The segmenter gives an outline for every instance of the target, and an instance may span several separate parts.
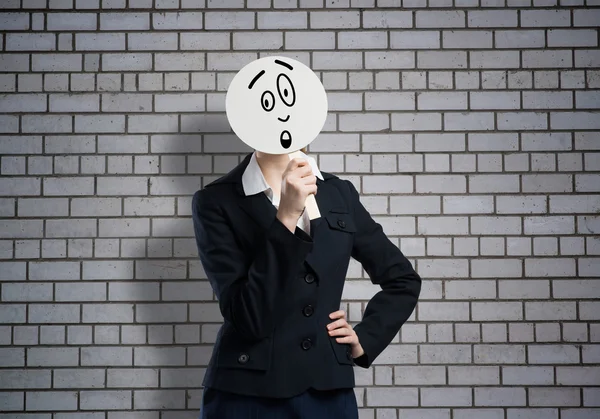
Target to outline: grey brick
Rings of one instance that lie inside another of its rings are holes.
[[[152,111],[152,94],[117,93],[112,94],[102,94],[102,112],[148,112]]]
[[[48,370],[10,370],[6,369],[3,373],[0,379],[0,388],[5,389],[24,389],[35,388],[37,389],[50,388],[51,384],[51,372]]]
[[[0,308],[0,316],[5,324],[20,323],[24,323],[26,320],[26,306],[21,304],[3,304]],[[7,284],[3,284],[3,291],[5,286]]]
[[[50,97],[50,112],[99,112],[99,95],[95,94],[52,94]]]
[[[136,368],[134,369],[112,368],[107,373],[107,387],[124,387],[145,388],[158,387],[159,370],[155,369]]]
[[[43,237],[43,226],[41,220],[27,220],[14,219],[10,220],[4,220],[0,221],[0,238],[26,238]]]
[[[362,65],[362,55],[358,52],[324,52],[318,51],[313,53],[313,70],[325,70],[348,69],[359,69]]]
[[[419,110],[458,110],[467,109],[467,92],[424,92],[417,95],[417,104]]]
[[[553,129],[563,130],[572,129],[600,129],[600,124],[599,120],[595,118],[596,114],[591,112],[584,112],[581,111],[577,112],[552,112],[550,115],[550,128]]]
[[[522,27],[553,27],[570,26],[570,14],[568,10],[522,10],[520,14]]]
[[[83,279],[98,280],[133,279],[133,266],[132,262],[123,260],[124,261],[83,261]]]
[[[424,406],[441,406],[445,407],[450,406],[471,406],[472,402],[472,394],[470,389],[466,388],[438,387],[429,387],[421,389],[421,404]]]
[[[576,27],[585,26],[596,27],[597,23],[600,18],[600,11],[596,9],[587,9],[583,10],[583,9],[578,10],[574,9],[573,12],[573,26],[578,26]]]
[[[551,388],[543,387],[539,388],[528,388],[529,396],[529,401],[531,406],[579,406],[581,403],[580,397],[581,398],[579,389],[573,388]]]
[[[520,364],[525,362],[525,346],[513,344],[508,345],[504,344],[494,344],[490,345],[478,344],[473,346],[474,354],[474,362],[477,364]]]
[[[6,34],[6,51],[51,51],[56,49],[56,40],[54,34],[24,33],[18,34]]]
[[[205,68],[204,53],[158,53],[154,55],[155,63],[155,70],[160,71],[195,71],[204,70]]]
[[[93,136],[45,136],[44,147],[46,154],[69,154],[73,153],[78,154],[93,153],[95,150],[95,140]]]
[[[30,302],[41,301],[52,301],[52,284],[26,284],[8,283],[2,285],[2,300],[7,302],[18,301],[26,301]]]
[[[140,116],[133,115],[128,117],[128,122],[129,132],[132,133],[144,132],[148,133],[171,132],[178,132],[178,119],[177,115],[156,115]]]
[[[469,92],[471,109],[519,109],[520,105],[520,96],[519,92]]]
[[[125,50],[125,34],[120,33],[101,33],[87,34],[76,34],[75,40],[76,50],[92,51],[115,50]]]
[[[47,29],[51,31],[92,31],[97,29],[97,15],[94,13],[47,13]]]
[[[556,344],[558,345],[528,345],[528,358],[530,364],[552,364],[550,365],[560,364],[579,363],[579,349],[574,345],[570,345],[566,344],[562,345]]]
[[[351,31],[343,31],[338,33],[338,48],[343,49],[372,49],[387,48],[388,43],[387,38],[387,34],[384,32],[368,31],[355,32]],[[327,12],[325,13],[329,14],[332,12]]]
[[[85,133],[115,133],[124,132],[125,128],[125,117],[122,115],[101,115],[87,116],[77,115],[75,118],[75,131]]]
[[[15,133],[19,131],[19,116],[14,116],[0,115],[0,133]]]
[[[185,365],[185,354],[186,356],[185,348],[181,347],[136,347],[134,354],[135,357],[134,366],[161,366],[161,368],[169,365],[173,366],[176,365]]]
[[[518,19],[518,10],[469,10],[467,13],[468,27],[516,27]]]
[[[464,130],[468,131],[473,130],[492,130],[494,127],[494,114],[489,112],[453,112],[444,114],[444,121],[445,129],[449,131]],[[435,129],[430,125],[430,129]]]
[[[176,33],[130,33],[128,36],[128,50],[178,50],[178,37]]]
[[[503,51],[469,51],[470,67],[476,69],[494,69],[515,68],[519,68],[519,51],[510,51],[507,50]],[[524,51],[523,54],[525,54],[529,51]]]
[[[471,355],[470,346],[468,345],[428,344],[423,344],[420,348],[421,362],[428,364],[446,364],[450,363],[455,364],[466,364],[471,363]]]
[[[75,198],[71,200],[71,215],[76,216],[117,216],[121,215],[121,200],[117,198]],[[106,178],[96,179],[99,181]]]
[[[283,32],[258,32],[252,33],[247,32],[243,33],[233,33],[233,50],[280,50],[283,46]],[[217,49],[229,49],[229,45],[228,34],[227,36],[227,45],[223,48],[214,48]],[[214,34],[217,35],[227,35],[225,34]]]
[[[579,91],[575,92],[576,98],[576,107],[579,108],[596,109],[600,101],[600,95],[598,91]],[[571,97],[569,94],[569,98]]]
[[[72,411],[77,410],[78,398],[77,392],[60,391],[53,391],[35,392],[31,391],[27,393],[26,405],[25,409],[30,410],[53,411],[60,410]]]
[[[5,94],[0,96],[0,112],[6,113],[19,112],[43,112],[47,110],[46,103],[46,95],[42,94]]]
[[[25,352],[23,348],[16,348],[6,347],[4,348],[0,347],[0,354],[2,361],[3,368],[14,367],[21,367],[25,365]]]
[[[416,11],[416,28],[441,28],[462,27],[466,26],[465,14],[464,11],[420,11]]]
[[[132,363],[132,347],[104,346],[99,346],[95,347],[91,346],[81,348],[81,366],[99,366],[103,367],[110,366],[130,366]]]
[[[475,405],[480,406],[496,406],[500,407],[513,406],[526,406],[526,390],[523,388],[517,388],[488,387],[486,388],[477,388],[474,390],[475,396]]]
[[[55,285],[56,294],[55,301],[69,301],[73,302],[94,301],[106,301],[106,285],[103,283],[59,283]]]
[[[114,303],[108,304],[83,304],[83,310],[82,321],[88,323],[92,322],[95,323],[129,323],[133,322],[134,314],[132,304],[118,304]]]
[[[80,323],[80,308],[78,304],[29,304],[29,321],[33,323]]]
[[[407,49],[411,50],[418,49],[434,49],[440,47],[440,37],[439,32],[435,31],[408,31],[394,32],[390,32],[390,46],[394,49]]]
[[[25,72],[29,71],[29,54],[7,54],[3,53],[0,57],[0,71],[5,72]]]
[[[506,366],[502,368],[502,372],[503,384],[508,385],[554,385],[554,372],[552,367],[520,366]]]
[[[202,13],[198,12],[164,12],[160,13],[153,13],[152,16],[153,29],[158,30],[172,30],[203,29],[202,24]],[[207,12],[205,17],[207,24],[206,29],[215,29],[213,23],[220,18],[219,17],[220,13]],[[225,13],[225,15],[233,15],[230,22],[233,22],[237,18],[242,18],[234,13]],[[254,13],[244,13],[249,17],[253,17]],[[231,27],[227,29],[233,30],[237,28]],[[252,29],[252,27],[248,28],[242,28],[245,29]],[[237,29],[242,29],[241,27]]]
[[[293,11],[295,12],[257,12],[257,25],[258,29],[276,29],[280,30],[289,29],[303,29],[307,28],[307,12]],[[244,20],[244,26],[253,28],[253,22]],[[248,17],[244,15],[244,19],[248,19]]]
[[[123,30],[146,30],[150,29],[150,15],[147,13],[126,13],[121,12],[117,13],[104,13],[100,14],[100,30],[108,30],[112,31]]]
[[[402,406],[418,406],[418,388],[387,388],[383,387],[379,388],[373,387],[368,387],[366,390],[366,400],[367,406],[396,406],[396,400],[402,400]]]
[[[408,11],[403,11],[388,10],[384,11],[365,11],[362,13],[363,23],[363,28],[408,28],[412,27],[412,12]]]
[[[181,44],[181,50],[227,50],[230,46],[230,34],[222,32],[184,32],[180,34]],[[243,36],[252,35],[248,32],[245,32]]]
[[[483,48],[492,48],[492,31],[456,30],[446,30],[442,32],[443,48],[446,49],[460,49]],[[416,31],[414,36],[417,40],[421,31]],[[438,48],[438,42],[435,45],[430,48]],[[433,35],[427,35],[427,38],[433,38]],[[437,32],[426,32],[429,33],[433,33],[437,35]],[[497,34],[500,31],[496,31]]]
[[[531,50],[523,51],[522,56],[523,68],[554,68],[559,67],[564,68],[573,67],[572,56],[571,50],[553,50]]]
[[[72,117],[67,115],[24,115],[21,119],[22,130],[26,133],[72,133]]]
[[[105,386],[104,371],[100,369],[57,369],[54,373],[53,388],[101,388]]]
[[[42,150],[42,136],[0,136],[0,147],[3,155],[14,154],[24,154],[28,155],[33,154],[41,154]]]
[[[106,53],[102,55],[102,67],[104,71],[148,71],[152,69],[152,55],[147,53]],[[156,70],[160,70],[158,67]]]
[[[149,220],[144,218],[122,218],[118,219],[99,219],[99,237],[145,237],[149,235],[150,231],[149,224]]]
[[[82,54],[74,54],[67,53],[63,54],[32,54],[32,71],[51,72],[76,72],[82,70]]]
[[[92,195],[94,192],[94,179],[89,177],[75,177],[71,178],[58,177],[54,178],[44,178],[44,195],[52,196],[53,195],[63,195],[67,196],[74,195]]]
[[[369,51],[365,53],[365,68],[370,69],[410,69],[415,68],[415,58],[413,52],[403,51],[377,52],[379,51]]]
[[[0,29],[4,32],[19,30],[26,30],[30,29],[29,22],[29,13],[0,13]]]

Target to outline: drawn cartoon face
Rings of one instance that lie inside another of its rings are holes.
[[[327,97],[324,88],[316,74],[308,67],[300,62],[286,57],[265,57],[252,62],[241,69],[232,80],[226,96],[226,111],[229,122],[236,135],[249,146],[259,151],[271,154],[284,154],[299,150],[314,140],[322,129],[327,116]]]

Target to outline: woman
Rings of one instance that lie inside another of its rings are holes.
[[[320,172],[310,157],[291,159],[286,155],[272,155],[255,151],[227,174],[195,193],[193,200],[193,220],[200,259],[218,300],[224,323],[219,331],[203,384],[205,388],[201,413],[201,419],[292,418],[357,419],[358,411],[354,391],[354,364],[367,369],[392,340],[414,309],[421,289],[421,279],[405,256],[388,238],[359,201],[359,195],[352,183],[325,172]],[[372,281],[382,288],[368,303],[362,321],[353,328],[347,322],[345,313],[339,309],[347,269],[351,256],[360,262]],[[303,208],[308,194],[314,194],[322,217],[310,221]]]

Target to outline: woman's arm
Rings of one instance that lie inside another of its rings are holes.
[[[349,187],[357,230],[354,237],[352,252],[352,257],[361,263],[370,278],[372,283],[380,285],[381,289],[367,304],[362,321],[353,328],[365,352],[364,355],[355,359],[355,364],[367,369],[379,354],[387,347],[402,325],[409,318],[415,307],[421,290],[421,278],[415,271],[410,263],[397,246],[390,241],[384,232],[380,224],[375,222],[359,200],[359,193],[350,181],[345,180]]]
[[[270,335],[273,329],[273,320],[277,315],[275,311],[277,299],[281,297],[286,282],[290,275],[294,274],[313,246],[312,238],[298,227],[293,234],[278,218],[274,219],[260,243],[256,243],[253,261],[248,267],[247,261],[248,255],[244,254],[237,244],[235,234],[218,204],[212,200],[205,190],[195,192],[192,203],[192,213],[196,240],[202,265],[219,301],[220,310],[224,318],[232,324],[238,333],[251,340],[258,340]]]

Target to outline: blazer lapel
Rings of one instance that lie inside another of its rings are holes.
[[[254,195],[246,196],[244,193],[241,177],[250,160],[251,152],[241,163],[226,176],[213,183],[229,182],[235,183],[235,187],[240,196],[238,202],[242,210],[248,214],[258,225],[262,229],[268,229],[272,223],[277,213],[277,209],[263,192]],[[323,220],[336,201],[334,197],[338,192],[331,186],[321,179],[317,178],[317,193],[315,197],[321,216],[310,221],[310,234],[314,243],[313,250],[307,256],[305,260],[312,270],[316,272],[320,271],[318,264],[327,263],[327,259],[323,257],[323,252],[328,251],[325,248],[321,249],[319,243],[324,243],[322,235],[326,233],[326,229],[327,223]]]

